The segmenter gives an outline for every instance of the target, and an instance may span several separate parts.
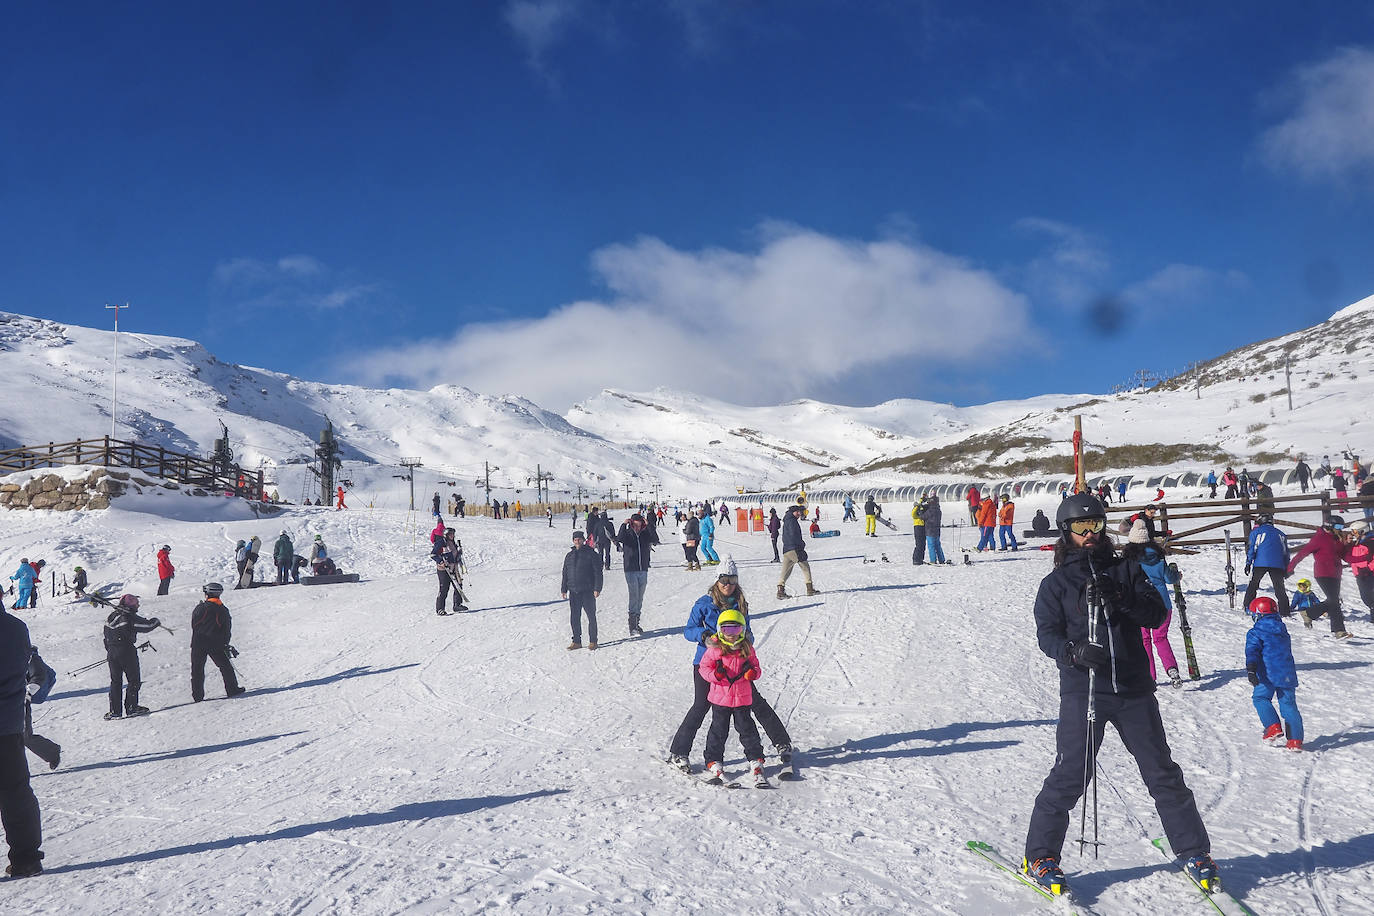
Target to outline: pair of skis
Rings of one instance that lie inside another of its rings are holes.
[[[1188,674],[1190,679],[1195,680],[1200,679],[1200,668],[1196,658],[1192,636],[1192,629],[1188,621],[1186,610],[1186,603],[1181,586],[1181,579],[1178,569],[1177,564],[1171,563],[1168,568],[1173,578],[1173,586],[1175,598],[1179,613],[1180,631],[1183,637]]]
[[[971,840],[966,842],[966,847],[1006,875],[1050,901],[1062,899],[1069,903],[1069,913],[1084,913],[1089,912],[1067,889],[1058,895],[1036,882],[1023,872],[1020,867],[1005,856],[993,845],[979,840]],[[1182,862],[1174,856],[1165,838],[1152,839],[1152,844],[1167,859],[1178,868],[1180,873],[1219,916],[1257,916],[1254,912],[1241,901],[1223,889],[1219,882],[1210,890],[1203,887],[1188,873]]]

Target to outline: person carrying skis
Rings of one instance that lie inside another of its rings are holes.
[[[8,846],[9,864],[4,872],[13,879],[41,874],[42,845],[41,819],[39,805],[31,787],[25,748],[26,685],[32,646],[27,627],[22,620],[0,609],[0,820]]]
[[[18,590],[16,599],[13,605],[13,609],[24,609],[35,605],[34,603],[36,574],[27,557],[21,559],[20,565],[14,574],[9,579],[18,583]]]
[[[226,696],[230,698],[243,694],[247,689],[240,685],[230,659],[238,654],[231,644],[232,619],[221,599],[223,587],[220,583],[212,582],[203,586],[204,599],[193,609],[191,617],[191,662],[190,675],[192,700],[200,703],[204,698],[205,663],[207,658],[214,662],[222,675]]]
[[[136,644],[137,634],[150,632],[162,625],[157,617],[146,619],[137,614],[140,604],[139,597],[126,593],[107,617],[102,631],[110,676],[109,711],[103,718],[109,720],[148,714],[150,710],[138,703],[141,684],[140,666]],[[121,687],[123,687],[123,704],[121,709]]]
[[[698,666],[699,675],[709,684],[708,699],[712,713],[705,749],[705,770],[715,779],[724,781],[722,761],[730,726],[733,722],[755,781],[763,780],[764,757],[761,740],[750,711],[753,698],[752,682],[762,674],[757,655],[746,633],[746,619],[740,611],[728,608],[717,615],[716,632],[705,637],[705,652]]]
[[[1019,551],[1019,545],[1013,530],[1015,509],[1015,504],[1011,500],[1010,495],[1004,493],[1000,498],[1001,504],[998,510],[997,515],[1000,551]]]
[[[778,515],[775,507],[770,507],[769,511],[770,513],[766,528],[769,533],[774,556],[771,562],[776,563],[781,563],[781,558],[778,548],[778,544],[782,523]],[[852,501],[849,508],[852,510]]]
[[[719,618],[724,612],[735,611],[742,615],[747,637],[752,641],[752,635],[749,625],[749,605],[739,581],[737,568],[732,560],[728,563],[708,592],[694,603],[683,631],[684,638],[696,645],[693,664],[694,701],[671,740],[669,763],[685,772],[690,772],[689,758],[693,744],[707,713],[711,709],[709,697],[710,683],[699,668],[706,654],[708,637],[717,632]],[[783,763],[790,764],[793,752],[791,737],[776,712],[758,691],[753,690],[750,707],[752,714],[765,731]],[[797,510],[805,512],[801,506],[793,506]]]
[[[293,542],[284,528],[273,546],[273,559],[277,574],[275,582],[279,585],[287,584],[292,575],[295,555]]]
[[[780,577],[777,588],[777,596],[779,600],[791,597],[785,590],[785,584],[795,565],[802,570],[808,597],[818,594],[814,587],[804,541],[800,526],[800,519],[805,513],[805,508],[800,505],[792,505],[787,511],[782,526],[782,540],[783,559]]]
[[[720,564],[720,559],[713,547],[713,541],[716,527],[713,515],[708,509],[704,508],[700,510],[699,528],[700,550],[705,557],[705,565],[715,566]]]
[[[1146,651],[1151,681],[1156,679],[1155,655],[1157,654],[1173,687],[1180,689],[1183,685],[1177,661],[1168,638],[1168,631],[1172,615],[1171,586],[1178,580],[1171,570],[1171,564],[1165,564],[1164,555],[1155,542],[1149,540],[1144,522],[1139,520],[1132,524],[1128,537],[1128,544],[1122,551],[1123,558],[1138,563],[1164,602],[1167,612],[1163,622],[1153,629],[1141,629],[1141,635]]]
[[[1257,524],[1252,530],[1248,540],[1244,573],[1251,577],[1244,594],[1244,606],[1248,608],[1255,599],[1259,584],[1265,575],[1269,576],[1277,601],[1278,614],[1283,618],[1291,613],[1284,581],[1290,559],[1286,535],[1274,525],[1272,514],[1262,513],[1256,517]]]
[[[456,540],[454,528],[446,528],[443,537],[435,542],[431,551],[431,559],[435,562],[439,588],[436,604],[436,615],[445,616],[450,613],[444,609],[451,586],[453,591],[453,613],[468,610],[463,603],[462,577],[463,559],[461,543]]]
[[[74,567],[74,577],[72,583],[72,587],[75,597],[80,598],[85,598],[85,590],[88,586],[88,580],[86,571],[80,566]]]
[[[48,764],[50,770],[58,767],[60,763],[61,749],[59,745],[47,738],[33,732],[31,705],[45,702],[56,680],[56,673],[40,656],[36,646],[31,646],[26,675],[26,688],[24,718],[24,743],[26,748]]]
[[[1252,701],[1264,730],[1261,739],[1267,743],[1282,741],[1286,735],[1279,718],[1288,724],[1286,749],[1301,752],[1304,738],[1303,724],[1296,700],[1298,681],[1289,633],[1278,615],[1276,601],[1262,595],[1246,605],[1254,623],[1245,638],[1245,657],[1247,678],[1253,689]],[[1278,712],[1272,703],[1277,695]]]
[[[1300,562],[1310,554],[1313,558],[1315,580],[1324,595],[1324,600],[1306,611],[1307,619],[1317,619],[1324,615],[1329,618],[1332,636],[1339,639],[1349,638],[1340,601],[1340,590],[1345,546],[1343,541],[1344,519],[1332,514],[1288,563],[1286,573],[1292,574]]]
[[[598,553],[585,544],[585,537],[583,531],[574,531],[572,537],[572,548],[564,557],[560,590],[561,596],[569,601],[572,638],[568,650],[582,649],[581,634],[582,613],[586,613],[590,651],[597,648],[596,600],[603,586],[603,570]]]
[[[166,596],[175,573],[175,569],[170,559],[170,545],[163,544],[157,553],[157,573],[160,580],[157,595]]]
[[[1139,629],[1155,629],[1165,620],[1167,608],[1138,565],[1120,558],[1106,532],[1106,508],[1089,494],[1076,494],[1061,501],[1056,518],[1061,534],[1054,551],[1054,568],[1040,583],[1034,607],[1038,643],[1043,653],[1056,661],[1059,673],[1060,703],[1055,762],[1034,802],[1025,843],[1024,873],[1053,894],[1062,894],[1066,882],[1059,862],[1071,811],[1087,789],[1086,778],[1096,773],[1087,749],[1098,749],[1107,723],[1114,724],[1153,798],[1169,843],[1195,881],[1208,890],[1218,883],[1217,867],[1210,855],[1210,842],[1193,795],[1171,757]],[[1093,682],[1097,715],[1090,731],[1087,717],[1090,668],[1100,674]],[[1095,613],[1099,641],[1089,641],[1088,613]],[[1090,581],[1105,608],[1088,607]]]

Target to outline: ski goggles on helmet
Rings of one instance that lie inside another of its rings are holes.
[[[738,575],[726,574],[724,573],[718,576],[718,582],[722,584],[738,585]]]
[[[1099,517],[1097,518],[1084,518],[1071,520],[1068,524],[1069,531],[1080,536],[1085,536],[1089,534],[1097,534],[1103,532],[1106,526],[1106,520]]]
[[[743,634],[745,628],[743,624],[728,622],[718,625],[718,634],[725,637],[737,637]]]

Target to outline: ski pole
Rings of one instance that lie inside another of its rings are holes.
[[[135,645],[135,647],[138,651],[142,651],[146,649],[150,649],[156,653],[157,651],[155,647],[150,641],[145,641],[144,643]]]
[[[175,635],[172,629],[168,627],[163,624],[159,623],[159,627],[167,631],[171,635]]]
[[[107,663],[105,659],[101,659],[101,660],[68,672],[68,677],[73,677],[96,668]]]
[[[1088,691],[1086,712],[1087,734],[1083,781],[1083,804],[1080,817],[1080,856],[1085,845],[1092,845],[1094,849],[1094,859],[1098,858],[1099,836],[1097,781],[1093,778],[1096,770],[1094,738],[1096,715],[1095,689],[1096,669],[1091,667],[1088,671]],[[1088,640],[1090,645],[1098,646],[1098,616],[1102,609],[1102,600],[1097,580],[1097,571],[1089,556],[1090,577],[1087,596],[1088,612]],[[1086,839],[1087,798],[1090,788],[1092,796],[1093,824],[1093,837],[1091,841]]]

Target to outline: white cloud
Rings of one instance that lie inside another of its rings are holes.
[[[369,303],[382,290],[377,284],[361,283],[308,255],[296,254],[281,257],[273,261],[248,258],[237,258],[224,261],[214,267],[211,279],[211,292],[216,299],[230,303],[238,310],[281,307],[304,308],[321,311]]]
[[[1133,304],[1159,308],[1194,303],[1229,290],[1233,291],[1247,287],[1250,281],[1244,273],[1236,270],[1219,271],[1192,265],[1174,263],[1166,266],[1144,280],[1130,286],[1122,294],[1123,299]]]
[[[1276,107],[1289,110],[1284,120],[1265,131],[1259,141],[1261,156],[1272,167],[1279,170],[1293,170],[1306,179],[1341,180],[1351,177],[1374,177],[1374,51],[1355,47],[1342,49],[1327,59],[1297,69],[1284,87],[1270,96]]]
[[[1103,248],[1090,234],[1078,227],[1058,221],[1039,217],[1025,217],[1015,222],[1015,228],[1031,234],[1049,237],[1050,245],[1046,252],[1028,262],[1023,271],[1025,286],[1037,300],[1068,309],[1080,309],[1100,294],[1111,270],[1111,261]]]
[[[557,410],[606,386],[642,390],[660,384],[741,403],[772,403],[798,397],[883,361],[915,358],[932,371],[1025,346],[1029,332],[1025,299],[966,261],[910,241],[846,241],[795,227],[769,225],[759,251],[682,251],[652,237],[596,251],[592,264],[612,293],[607,302],[584,301],[565,305],[538,319],[467,325],[451,338],[349,357],[346,368],[371,383],[401,381],[423,387],[457,382],[488,393],[517,393]],[[896,391],[917,379],[893,380]]]
[[[509,0],[505,7],[504,18],[525,50],[528,63],[541,76],[552,83],[553,77],[547,62],[547,53],[562,38],[574,20],[578,5],[577,0]]]

